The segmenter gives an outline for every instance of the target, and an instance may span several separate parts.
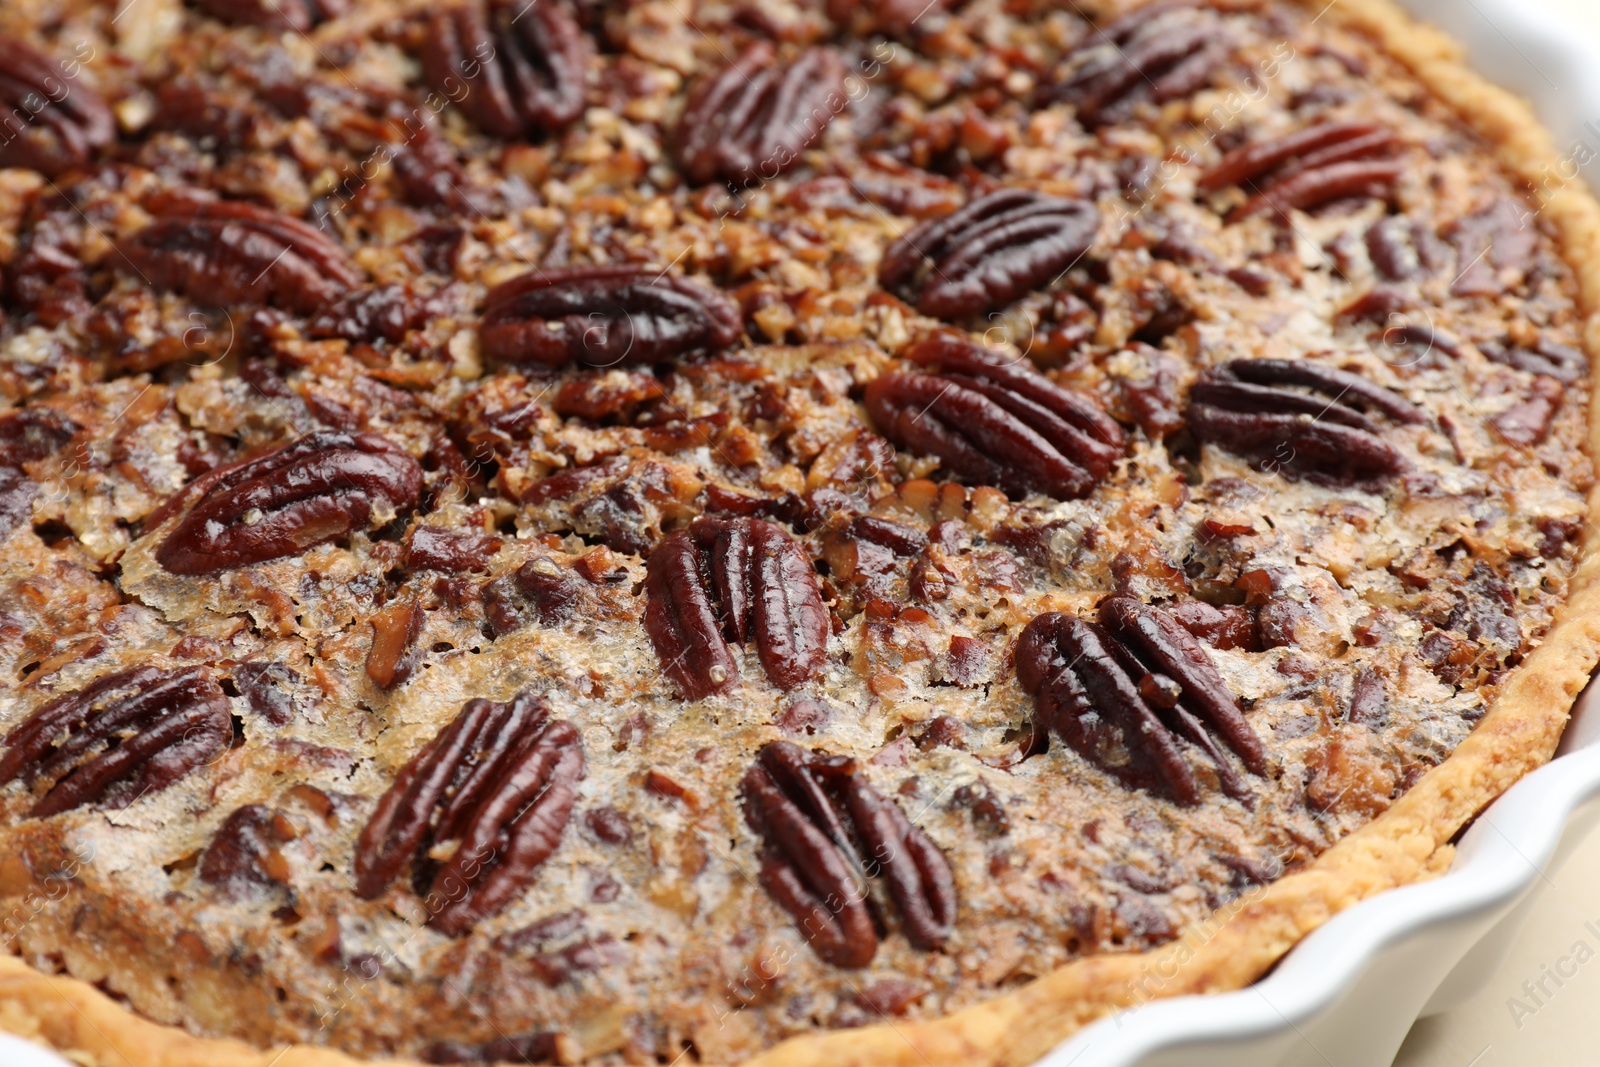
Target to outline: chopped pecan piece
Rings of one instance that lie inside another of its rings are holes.
[[[199,877],[202,882],[219,887],[229,897],[245,896],[252,888],[288,884],[291,871],[279,847],[299,836],[293,824],[282,812],[261,804],[248,804],[232,812],[207,847],[200,860]]]
[[[116,139],[115,119],[102,98],[67,69],[78,65],[53,62],[10,33],[0,38],[0,167],[26,167],[52,178],[72,168],[86,165],[97,151]]]
[[[41,819],[92,802],[111,808],[124,808],[146,794],[163,790],[200,767],[231,744],[233,733],[228,701],[220,687],[201,666],[173,671],[147,666],[107,675],[81,690],[52,700],[25,717],[3,740],[8,749],[0,760],[0,783],[20,778],[30,787],[40,778],[52,779],[52,785],[27,814]]]
[[[1199,803],[1200,787],[1179,743],[1185,739],[1210,759],[1224,792],[1244,798],[1249,792],[1208,730],[1216,731],[1253,774],[1266,773],[1265,750],[1198,640],[1166,611],[1119,595],[1101,603],[1101,625],[1058,612],[1037,616],[1024,630],[1015,653],[1019,682],[1036,700],[1039,725],[1058,734],[1078,753],[1132,787],[1164,790],[1182,805]]]
[[[651,554],[647,563],[645,625],[665,672],[690,701],[731,690],[740,677],[730,644],[753,642],[766,676],[781,689],[791,690],[817,673],[825,658],[830,622],[813,565],[801,544],[774,524],[754,518],[699,518],[687,529],[667,536]]]
[[[513,574],[495,580],[484,587],[485,615],[495,636],[502,636],[525,625],[524,610],[531,610],[535,619],[543,626],[557,626],[571,618],[588,600],[586,586],[547,556],[538,556],[525,563]]]
[[[744,329],[738,306],[721,293],[689,281],[636,265],[615,264],[540,269],[497,285],[487,295],[479,337],[486,356],[505,363],[533,363],[556,367],[572,363],[598,368],[659,362],[692,354],[714,352],[735,343]]]
[[[1147,4],[1095,30],[1066,58],[1064,74],[1044,94],[1048,101],[1074,104],[1079,122],[1088,128],[1126,121],[1144,104],[1160,104],[1186,97],[1207,86],[1231,53],[1232,41],[1217,12],[1183,0]]]
[[[748,825],[766,841],[760,877],[770,896],[789,913],[821,959],[842,967],[861,967],[872,961],[879,939],[864,885],[868,877],[884,877],[909,942],[926,952],[940,948],[953,930],[957,908],[954,879],[947,859],[921,829],[912,824],[896,803],[869,784],[852,758],[805,751],[789,741],[766,744],[742,782],[742,805]]]
[[[585,105],[585,78],[593,46],[565,5],[555,0],[525,3],[502,0],[469,0],[431,15],[421,58],[425,76],[436,90],[458,103],[477,126],[487,134],[506,139],[531,139],[561,130],[580,116]]]
[[[373,638],[365,664],[366,673],[370,680],[381,689],[388,690],[400,685],[409,679],[421,661],[422,651],[418,643],[425,620],[425,612],[415,600],[403,600],[383,608],[372,615]]]
[[[199,302],[227,307],[247,303],[267,304],[303,314],[311,314],[361,283],[361,275],[340,246],[307,223],[253,204],[172,197],[155,206],[156,220],[123,242],[114,261],[137,272],[141,278],[157,288],[183,292]]]
[[[324,21],[342,16],[350,10],[348,0],[195,0],[195,6],[206,13],[231,25],[254,26],[274,32],[293,31],[304,33]]]
[[[725,69],[701,80],[692,89],[676,134],[675,155],[689,181],[699,186],[720,179],[741,185],[774,178],[798,164],[801,153],[817,144],[830,120],[845,106],[843,61],[831,48],[813,47],[782,63],[773,44],[763,40],[752,44]]]
[[[894,242],[886,251],[878,271],[881,286],[904,297],[925,315],[948,320],[961,319],[1005,307],[1030,292],[1048,285],[1073,265],[1092,245],[1099,223],[1098,213],[1091,203],[1048,196],[1025,189],[1005,189],[982,196],[946,217],[922,222]]]
[[[311,546],[386,522],[418,502],[423,476],[417,461],[378,435],[317,432],[266,455],[212,471],[190,484],[148,521],[152,529],[173,511],[194,502],[156,551],[156,560],[172,574],[203,575],[301,553]]]
[[[1055,385],[1022,359],[1009,360],[964,340],[940,334],[913,345],[904,355],[911,361],[940,368],[938,373],[916,375],[900,373],[883,374],[868,384],[865,400],[877,430],[902,447],[936,456],[961,480],[1000,487],[1019,496],[1037,492],[1063,500],[1084,496],[1108,475],[1123,451],[1126,439],[1120,428],[1087,396]]]
[[[1262,469],[1304,474],[1323,480],[1363,482],[1394,476],[1407,467],[1403,456],[1381,437],[1382,427],[1362,409],[1400,424],[1417,425],[1427,422],[1423,413],[1398,394],[1354,374],[1311,361],[1267,360],[1234,360],[1207,373],[1191,390],[1188,424],[1196,439],[1260,461]]]
[[[431,925],[450,936],[465,935],[475,923],[503,911],[532,881],[538,868],[559,847],[586,769],[581,737],[569,722],[549,719],[547,703],[527,692],[504,704],[479,698],[468,701],[455,719],[407,763],[381,799],[358,841],[355,857],[356,893],[364,899],[378,898],[411,861],[423,866]],[[434,869],[429,857],[453,841],[457,848]]]
[[[1404,165],[1389,156],[1401,145],[1398,136],[1386,127],[1364,122],[1323,122],[1284,136],[1253,142],[1228,153],[1198,181],[1198,189],[1205,194],[1236,185],[1250,194],[1247,200],[1231,210],[1226,219],[1231,223],[1268,212],[1286,215],[1293,209],[1310,210],[1335,200],[1353,197],[1391,198]]]

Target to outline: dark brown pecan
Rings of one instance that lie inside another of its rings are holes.
[[[531,139],[563,129],[581,115],[585,104],[585,79],[593,46],[566,6],[556,0],[542,0],[530,4],[505,0],[469,1],[432,14],[421,58],[425,76],[435,89],[458,104],[481,130],[492,136],[508,139]]]
[[[406,551],[405,561],[408,568],[459,572],[485,569],[503,544],[503,539],[475,530],[458,530],[423,524],[413,530]]]
[[[1235,185],[1250,195],[1228,213],[1227,221],[1231,223],[1271,211],[1285,216],[1292,210],[1310,210],[1335,200],[1356,197],[1391,199],[1404,164],[1390,157],[1401,143],[1397,135],[1386,127],[1364,122],[1322,122],[1285,136],[1256,141],[1229,152],[1199,179],[1198,190],[1207,194]]]
[[[299,836],[293,822],[282,812],[261,804],[250,804],[236,809],[223,824],[201,857],[198,874],[202,882],[218,887],[228,896],[237,897],[246,895],[254,889],[288,884],[291,871],[279,847]]]
[[[250,303],[271,305],[302,314],[311,314],[362,282],[361,275],[340,246],[307,223],[253,204],[174,197],[155,206],[156,220],[122,243],[113,261],[135,271],[155,288],[182,292],[199,302],[227,307]]]
[[[771,897],[788,912],[821,958],[840,967],[864,967],[876,953],[878,935],[866,888],[866,878],[884,877],[909,942],[926,952],[940,948],[954,929],[957,907],[954,879],[947,860],[926,834],[910,822],[898,805],[867,782],[853,759],[804,750],[789,741],[766,744],[742,782],[742,805],[748,825],[766,841],[760,877]]]
[[[1048,196],[1025,189],[1006,189],[982,196],[944,218],[922,222],[889,246],[879,267],[879,284],[912,302],[923,314],[948,320],[965,318],[1004,307],[1030,292],[1048,285],[1074,264],[1092,244],[1100,218],[1090,203]]]
[[[1456,221],[1450,229],[1458,254],[1458,273],[1450,288],[1454,295],[1496,297],[1519,286],[1525,279],[1538,247],[1538,231],[1533,222],[1536,210],[1506,198],[1499,198],[1481,210]]]
[[[559,847],[586,769],[581,739],[571,723],[550,719],[546,703],[525,692],[505,704],[476,698],[402,769],[359,837],[355,858],[356,893],[367,900],[380,896],[409,863],[423,864],[430,924],[451,937],[465,934],[474,924],[503,910],[530,884],[538,868]],[[453,841],[458,847],[433,871],[429,854]]]
[[[1047,101],[1073,103],[1080,123],[1089,128],[1129,120],[1143,104],[1161,104],[1190,95],[1208,85],[1216,72],[1228,59],[1232,46],[1227,30],[1213,10],[1180,0],[1145,5],[1095,30],[1065,60],[1063,75],[1044,93]]]
[[[1547,376],[1568,386],[1588,376],[1588,358],[1580,348],[1541,338],[1531,349],[1511,345],[1485,342],[1479,344],[1480,351],[1490,360],[1531,374]]]
[[[0,167],[25,167],[54,177],[67,170],[85,165],[97,151],[116,139],[115,119],[103,100],[77,76],[82,71],[76,59],[63,63],[53,62],[10,34],[0,38]]]
[[[1088,397],[1053,384],[1023,359],[1008,359],[965,340],[940,333],[914,345],[904,353],[911,361],[940,368],[935,374],[886,373],[867,384],[865,400],[877,430],[903,448],[939,457],[955,476],[965,481],[998,486],[1019,496],[1037,492],[1063,500],[1084,496],[1106,477],[1124,449],[1125,437],[1120,428]]]
[[[0,759],[0,783],[20,779],[31,788],[38,779],[51,779],[51,786],[29,811],[31,817],[43,818],[92,802],[111,808],[124,808],[146,794],[163,790],[201,766],[230,745],[233,733],[228,701],[220,687],[201,666],[175,671],[146,666],[106,676],[81,690],[55,699],[32,712],[5,736],[6,753]]]
[[[1187,419],[1195,438],[1260,462],[1261,469],[1302,474],[1321,480],[1365,482],[1398,475],[1407,465],[1400,453],[1382,438],[1383,427],[1363,410],[1403,425],[1421,425],[1427,417],[1403,397],[1356,374],[1311,361],[1267,360],[1234,360],[1207,373],[1192,387]]]
[[[743,331],[738,305],[721,293],[689,281],[637,265],[615,264],[548,268],[511,279],[488,291],[479,337],[485,355],[501,362],[561,366],[572,363],[601,369],[624,364],[654,364],[687,355],[714,352],[735,343]]]
[[[151,520],[152,528],[175,509],[194,503],[156,551],[157,561],[172,574],[200,575],[299,554],[311,546],[386,522],[418,502],[423,472],[414,459],[378,435],[317,432],[266,455],[207,473],[182,491]]]
[[[1081,755],[1133,787],[1164,790],[1181,804],[1199,803],[1200,787],[1179,743],[1185,739],[1209,758],[1225,793],[1241,798],[1249,792],[1208,730],[1217,732],[1253,774],[1266,773],[1265,750],[1197,639],[1168,612],[1119,595],[1102,602],[1100,625],[1058,612],[1037,616],[1024,630],[1015,653],[1019,682],[1036,700],[1038,726],[1054,731]]]
[[[843,60],[831,49],[816,46],[782,62],[771,42],[761,40],[749,46],[730,66],[695,83],[674,137],[677,162],[692,184],[703,185],[720,178],[731,183],[745,184],[772,179],[798,164],[801,153],[817,144],[829,122],[845,105]]]
[[[287,31],[305,32],[324,21],[343,16],[349,9],[348,0],[194,0],[195,6],[206,13],[230,25],[258,27],[276,33]]]
[[[526,624],[525,611],[530,611],[542,626],[557,626],[573,617],[588,599],[588,591],[585,585],[547,556],[538,556],[525,563],[513,574],[497,579],[485,586],[483,592],[486,619],[494,636],[502,636]]]
[[[792,689],[813,676],[823,664],[830,625],[813,565],[800,544],[777,526],[755,518],[699,518],[689,528],[665,537],[648,558],[644,622],[664,670],[689,701],[730,690],[739,681],[739,668],[729,644],[753,642],[766,676],[781,689]]]
[[[1441,269],[1449,262],[1449,249],[1437,236],[1431,227],[1420,221],[1402,216],[1387,216],[1369,227],[1364,238],[1369,256],[1378,274],[1387,281],[1409,281],[1429,276]]]

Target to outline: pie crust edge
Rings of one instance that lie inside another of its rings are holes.
[[[937,1019],[896,1022],[794,1037],[747,1061],[747,1067],[788,1067],[825,1062],[836,1067],[934,1067],[981,1062],[1000,1067],[1027,1067],[1081,1028],[1113,1012],[1159,998],[1237,990],[1259,979],[1304,936],[1342,910],[1378,893],[1443,874],[1454,856],[1451,841],[1466,823],[1525,774],[1551,759],[1572,706],[1600,658],[1600,491],[1589,495],[1589,526],[1565,601],[1541,645],[1507,676],[1490,710],[1470,736],[1377,819],[1344,838],[1303,870],[1248,892],[1167,944],[1144,953],[1084,957],[1016,990]],[[1346,29],[1364,34],[1403,65],[1485,142],[1506,169],[1543,192],[1541,211],[1576,279],[1591,369],[1590,456],[1600,456],[1600,277],[1600,202],[1577,181],[1551,187],[1550,176],[1561,174],[1562,156],[1525,101],[1485,80],[1466,65],[1460,43],[1412,17],[1390,0],[1296,0]],[[349,1067],[366,1062],[332,1049],[303,1045],[260,1050],[237,1040],[200,1037],[142,1018],[84,981],[38,972],[15,956],[0,955],[0,1029],[41,1042],[94,1067]]]

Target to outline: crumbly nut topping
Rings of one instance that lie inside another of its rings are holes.
[[[262,5],[145,0],[125,19],[102,5],[21,0],[0,16],[0,300],[0,897],[26,914],[7,943],[35,965],[101,984],[147,1016],[201,1033],[456,1061],[729,1061],[805,1031],[955,1010],[1083,956],[1147,949],[1366,824],[1464,739],[1565,598],[1590,485],[1586,375],[1571,277],[1530,201],[1435,99],[1368,43],[1267,0],[1078,11],[1041,3],[743,3],[324,0]]]

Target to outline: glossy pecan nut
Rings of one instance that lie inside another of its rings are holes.
[[[925,315],[950,321],[1006,307],[1031,291],[1045,287],[1075,264],[1091,246],[1100,220],[1091,203],[1048,196],[1028,190],[1006,189],[982,196],[944,218],[922,222],[889,246],[879,267],[879,284],[910,302]]]
[[[940,948],[953,931],[957,915],[957,894],[949,862],[922,830],[914,825],[894,801],[869,784],[851,758],[805,751],[793,743],[778,740],[765,746],[742,781],[742,805],[747,824],[766,842],[760,875],[764,888],[793,919],[819,956],[838,967],[865,967],[875,955],[879,940],[866,884],[868,878],[884,878],[909,942],[927,952]]]
[[[585,78],[593,46],[567,7],[555,0],[530,3],[491,0],[451,6],[430,16],[421,58],[425,76],[434,89],[456,102],[486,134],[506,139],[531,139],[563,129],[581,115],[585,105]]]
[[[624,264],[546,268],[508,280],[488,291],[479,335],[482,349],[489,358],[505,363],[529,363],[555,367],[571,363],[605,369],[622,364],[648,364],[727,348],[741,336],[744,324],[737,304],[716,290],[648,268]]]
[[[42,818],[94,802],[108,808],[125,808],[146,794],[161,791],[210,761],[232,743],[233,732],[227,697],[203,667],[174,671],[148,666],[107,675],[81,690],[52,700],[27,716],[4,737],[5,753],[0,758],[0,783],[20,779],[31,788],[40,778],[52,781],[48,790],[33,806],[28,816]]]
[[[1062,613],[1047,613],[1034,618],[1023,631],[1015,653],[1019,683],[1036,701],[1037,725],[1057,734],[1082,756],[1132,787],[1164,791],[1180,803],[1192,806],[1200,801],[1200,786],[1179,742],[1186,741],[1206,756],[1225,792],[1239,798],[1249,791],[1211,734],[1216,732],[1252,774],[1266,773],[1265,750],[1197,638],[1168,612],[1119,595],[1102,603],[1100,625]]]
[[[425,902],[430,924],[451,937],[465,934],[478,922],[499,913],[529,886],[541,864],[559,847],[586,769],[581,737],[571,723],[551,719],[544,700],[524,692],[505,704],[478,698],[467,702],[454,720],[408,762],[380,801],[356,844],[355,891],[364,899],[377,899],[410,863],[420,865],[418,884],[428,885]],[[456,847],[446,860],[429,859],[452,842]]]
[[[1312,361],[1235,360],[1206,373],[1192,388],[1186,419],[1196,439],[1258,461],[1262,469],[1353,483],[1393,477],[1407,466],[1400,452],[1382,438],[1383,428],[1373,414],[1402,425],[1424,425],[1427,417],[1404,397],[1355,374]]]
[[[701,80],[693,87],[674,137],[675,156],[681,169],[693,184],[702,185],[720,179],[741,185],[772,179],[799,163],[801,153],[818,143],[831,120],[845,105],[843,62],[832,49],[816,46],[782,62],[773,44],[759,40],[739,55],[730,66]]]
[[[1062,500],[1083,497],[1108,475],[1126,447],[1123,431],[1088,396],[1057,386],[1022,359],[1008,359],[965,340],[937,334],[907,349],[906,359],[940,370],[932,374],[885,373],[868,384],[864,400],[877,430],[900,447],[938,457],[959,480],[999,487],[1018,496],[1036,492]]]
[[[1158,105],[1190,95],[1210,84],[1216,71],[1227,61],[1233,47],[1227,29],[1215,12],[1189,1],[1150,3],[1089,32],[1081,45],[1065,58],[1062,75],[1045,92],[1046,101],[1074,104],[1079,122],[1088,128],[1129,120],[1145,103]]]
[[[349,11],[349,0],[194,0],[194,5],[207,14],[231,25],[254,26],[277,33],[292,31],[304,33],[324,21],[340,17]]]
[[[1292,210],[1311,210],[1333,201],[1357,197],[1391,200],[1404,165],[1391,156],[1402,145],[1398,136],[1385,126],[1364,122],[1321,122],[1287,135],[1253,142],[1232,150],[1202,176],[1196,186],[1202,194],[1237,186],[1249,195],[1226,215],[1229,224],[1269,212],[1285,216]]]
[[[423,473],[415,460],[379,435],[317,432],[266,455],[212,471],[187,487],[149,521],[152,528],[181,506],[189,509],[156,550],[156,559],[169,573],[185,575],[202,575],[299,554],[311,546],[381,524],[418,503]]]
[[[739,682],[739,668],[729,643],[754,643],[766,676],[781,689],[792,689],[813,677],[824,663],[830,623],[814,567],[801,544],[774,524],[754,518],[703,518],[664,539],[648,557],[644,622],[664,671],[689,701],[728,691]]]
[[[360,284],[362,276],[340,246],[307,223],[253,204],[174,197],[156,206],[157,219],[123,242],[113,260],[156,288],[181,292],[202,303],[230,307],[240,304],[265,304],[308,315]]]
[[[89,162],[96,151],[112,143],[116,137],[115,118],[101,97],[72,72],[76,64],[56,64],[14,36],[0,37],[0,167],[21,167],[37,170],[52,178]]]

